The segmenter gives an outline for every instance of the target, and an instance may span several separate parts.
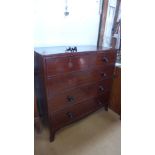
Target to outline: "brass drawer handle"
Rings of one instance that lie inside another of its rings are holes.
[[[108,75],[106,73],[102,72],[100,73],[102,77],[106,77]]]
[[[67,98],[68,102],[72,102],[76,99],[72,96],[67,96]]]
[[[106,63],[110,62],[108,61],[110,60],[106,57],[103,57],[102,61]]]
[[[74,118],[74,114],[71,112],[67,112],[66,114],[69,118],[73,119],[71,118]]]
[[[102,92],[104,92],[104,90],[103,86],[99,86],[99,90]]]

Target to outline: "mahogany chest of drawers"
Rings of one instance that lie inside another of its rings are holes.
[[[113,77],[113,73],[115,64],[116,56],[116,52],[114,49],[102,48],[98,48],[95,46],[77,46],[77,52],[65,52],[65,47],[49,47],[35,48],[35,69],[37,73],[37,77],[35,78],[35,82],[37,86],[35,91],[41,107],[41,112],[44,119],[49,125],[50,133],[50,141],[54,141],[54,136],[56,131],[61,128],[86,116],[91,113],[103,107],[108,111],[108,105],[112,83]]]

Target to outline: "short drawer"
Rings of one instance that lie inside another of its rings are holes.
[[[96,56],[96,54],[89,54],[91,55],[77,56],[70,56],[54,58],[46,58],[46,62],[47,76],[51,76],[62,73],[66,73],[79,70],[83,70],[94,64],[95,64]]]
[[[52,111],[56,111],[61,109],[65,107],[66,106],[70,105],[74,105],[78,103],[82,102],[89,99],[89,98],[93,98],[101,95],[106,98],[109,94],[109,91],[111,87],[111,80],[113,79],[109,79],[93,84],[86,85],[72,89],[68,90],[69,91],[62,92],[48,99],[48,105],[50,110]]]
[[[71,73],[58,75],[54,77],[50,78],[47,79],[47,85],[48,93],[50,96],[55,94],[62,90],[69,89],[74,87],[78,87],[78,86],[86,83],[97,82],[105,79],[110,78],[113,76],[114,65],[110,65],[108,66],[102,67],[91,70],[83,71],[79,71]]]
[[[56,113],[51,113],[51,118],[53,127],[56,129],[57,129],[74,121],[79,119],[100,108],[104,106],[104,101],[99,98],[94,98],[90,100],[87,100],[87,101],[80,103],[82,104],[78,104],[73,106],[69,106],[60,111],[54,112]]]

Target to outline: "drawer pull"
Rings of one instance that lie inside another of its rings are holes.
[[[108,63],[109,61],[110,60],[106,57],[103,57],[102,61],[103,59],[103,62]]]
[[[74,118],[74,114],[71,112],[67,112],[66,114],[69,118],[73,119],[71,118]]]
[[[101,71],[101,76],[104,77],[108,76],[107,75],[106,73],[102,72]]]
[[[104,92],[104,90],[103,86],[99,86],[99,90],[102,92]]]
[[[72,102],[76,99],[72,96],[67,96],[67,100],[70,102]]]

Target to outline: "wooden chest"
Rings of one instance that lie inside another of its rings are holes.
[[[116,51],[112,49],[102,48],[98,48],[95,46],[79,46],[77,52],[65,52],[65,47],[49,47],[35,48],[35,71],[37,72],[37,76],[35,79],[36,87],[36,94],[41,106],[42,114],[46,122],[48,122],[50,131],[50,141],[53,141],[54,139],[55,132],[59,129],[75,121],[80,119],[97,110],[103,107],[108,111],[108,105],[112,82],[113,78],[113,74],[116,57]]]

